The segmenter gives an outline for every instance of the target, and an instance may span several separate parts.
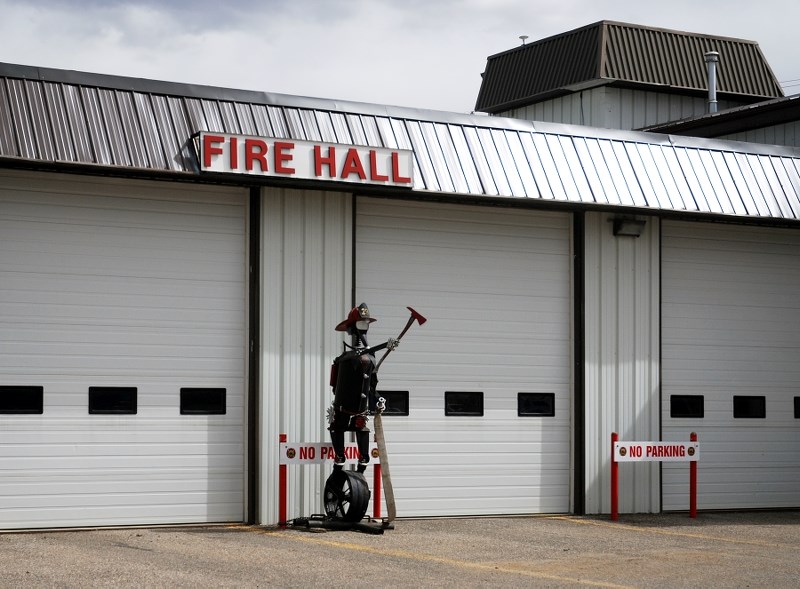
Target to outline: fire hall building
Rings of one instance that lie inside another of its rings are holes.
[[[591,121],[557,122],[439,112],[0,64],[0,529],[225,522],[277,523],[279,436],[298,442],[327,442],[325,412],[331,400],[328,371],[344,340],[333,328],[362,300],[378,320],[369,330],[372,342],[397,336],[413,307],[426,316],[381,368],[378,389],[390,402],[384,419],[399,517],[609,512],[610,433],[624,440],[686,441],[696,431],[701,445],[698,505],[700,510],[800,507],[800,150],[795,147],[653,133]],[[518,92],[490,73],[494,61],[527,57],[564,37],[490,57],[479,102],[481,110],[518,117],[568,104],[651,93],[644,83],[601,74],[552,89]],[[624,467],[620,492],[621,512],[688,510],[688,466],[651,462]],[[329,465],[288,468],[289,517],[319,513]],[[597,35],[598,51],[626,40],[611,22],[575,34]],[[728,107],[774,98],[766,92],[720,88]],[[702,97],[689,87],[669,99],[689,112]],[[655,125],[679,118],[654,107],[638,126]]]

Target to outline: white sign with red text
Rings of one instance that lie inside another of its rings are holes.
[[[699,442],[643,442],[614,442],[614,461],[619,462],[642,461],[685,462],[699,460]]]
[[[333,463],[334,455],[333,446],[329,443],[282,443],[279,446],[280,457],[279,464],[316,464]],[[346,444],[345,449],[346,464],[354,464],[358,462],[358,449],[356,444]],[[378,448],[373,442],[370,446],[370,465],[380,463]]]
[[[207,132],[200,132],[198,139],[198,152],[201,171],[302,179],[409,187],[413,186],[413,152],[409,150],[372,147]]]

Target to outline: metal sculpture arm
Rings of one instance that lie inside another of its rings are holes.
[[[387,350],[378,362],[373,372],[373,373],[377,373],[381,365],[386,358],[399,344],[399,342],[406,333],[411,327],[415,321],[422,325],[427,321],[427,319],[411,307],[406,307],[411,313],[411,315],[405,326],[394,342],[394,346],[388,346]]]

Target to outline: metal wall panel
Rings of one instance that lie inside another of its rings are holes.
[[[340,143],[349,144],[353,144],[352,136],[344,113],[331,113],[331,117],[335,132],[336,142]]]
[[[4,154],[8,156],[20,156],[14,130],[14,125],[10,102],[9,103],[11,92],[7,85],[9,80],[0,79],[0,154]]]
[[[425,122],[420,123],[421,136],[428,150],[432,163],[433,167],[436,171],[436,175],[439,185],[438,190],[442,192],[447,192],[451,193],[455,192],[455,186],[452,177],[452,173],[447,164],[444,152],[441,145],[433,123]]]
[[[196,169],[195,159],[192,152],[189,148],[189,144],[190,138],[193,133],[191,124],[187,110],[184,103],[181,99],[173,97],[167,97],[167,103],[174,133],[173,140],[178,150],[170,154],[183,170],[192,170]]]
[[[147,160],[152,168],[157,169],[168,169],[164,152],[161,144],[157,139],[159,132],[158,124],[155,117],[155,113],[150,100],[150,96],[137,92],[134,96],[136,115],[141,125],[141,130],[143,137],[144,148]]]
[[[103,120],[97,88],[80,87],[81,100],[86,117],[89,140],[93,147],[94,157],[94,163],[110,165],[112,161],[105,124]]]
[[[524,148],[519,133],[514,131],[508,131],[505,136],[508,141],[510,156],[514,162],[522,184],[521,192],[525,195],[540,194],[532,172],[530,164],[526,158]]]
[[[494,178],[490,169],[489,164],[479,138],[477,129],[473,127],[464,127],[463,129],[467,145],[469,149],[470,158],[473,162],[477,172],[482,188],[482,194],[487,195],[494,196],[499,194]]]
[[[293,138],[288,128],[287,117],[285,116],[284,109],[272,106],[266,106],[268,118],[267,119],[273,132],[266,136],[270,136],[280,138]]]
[[[408,121],[404,124],[410,143],[410,148],[414,150],[415,155],[415,159],[419,166],[419,180],[424,190],[440,191],[440,176],[446,175],[446,170],[440,170],[436,168],[436,163],[432,158],[429,147],[424,138],[421,127],[425,123],[418,121]]]
[[[166,159],[166,169],[177,171],[183,169],[182,162],[176,155],[180,153],[181,149],[181,141],[175,128],[171,113],[170,103],[166,97],[155,95],[151,97],[154,119],[158,127],[158,145],[162,145]]]
[[[397,148],[412,150],[414,149],[410,135],[408,126],[402,121],[391,117],[390,121]],[[414,189],[422,190],[426,189],[425,180],[421,171],[422,164],[416,154],[413,160],[414,178]]]
[[[470,192],[470,187],[466,179],[456,147],[454,139],[450,134],[450,126],[443,124],[434,124],[437,140],[442,150],[444,158],[445,164],[450,173],[453,184],[453,191],[459,193],[466,194]]]
[[[28,80],[24,84],[32,127],[36,149],[39,158],[45,160],[50,160],[54,159],[56,152],[56,147],[53,143],[53,137],[50,118],[42,84]]]
[[[17,149],[15,155],[25,158],[34,160],[39,158],[36,148],[36,142],[35,131],[32,125],[25,90],[25,85],[22,80],[6,79],[11,118],[10,122],[17,140]]]
[[[256,134],[269,137],[285,137],[285,134],[281,134],[281,132],[274,127],[267,107],[260,105],[251,105]]]
[[[497,113],[496,115],[524,120],[588,126],[622,130],[632,130],[706,114],[708,109],[707,99],[699,96],[688,96],[658,92],[603,86],[585,90]],[[741,103],[725,99],[717,101],[719,110],[741,106]],[[771,143],[785,145],[776,141]]]
[[[508,138],[514,132],[501,130],[492,130],[492,136],[494,140],[494,144],[497,150],[500,161],[504,163],[514,162]],[[517,165],[504,165],[503,168],[508,182],[510,194],[516,197],[524,197],[526,193],[520,172]]]
[[[660,436],[659,423],[659,219],[649,216],[642,237],[615,237],[612,232],[612,214],[586,213],[585,218],[585,417],[585,508],[589,514],[610,512],[610,441],[612,432],[618,432],[621,440],[640,441],[658,440]],[[620,470],[620,512],[658,512],[660,508],[660,482],[658,465],[653,462],[622,466]]]
[[[253,113],[250,104],[235,102],[233,106],[242,133],[248,135],[257,135],[258,133]]]
[[[213,132],[222,132],[222,127],[218,112],[213,108],[217,105],[208,104],[208,114],[204,105],[208,101],[192,98],[186,98],[181,101],[183,109],[187,118],[188,127],[192,129],[203,128]]]
[[[564,180],[559,172],[557,163],[554,156],[550,150],[550,146],[545,135],[539,134],[533,134],[531,137],[535,151],[536,157],[541,164],[542,177],[537,178],[537,184],[541,185],[541,181],[546,179],[550,187],[552,196],[556,200],[565,200]]]
[[[364,131],[360,115],[356,113],[346,113],[344,116],[351,136],[354,143],[358,145],[368,145],[365,132]]]
[[[321,141],[322,137],[315,111],[305,109],[300,111],[300,116],[305,135],[304,134],[306,140],[315,141]]]
[[[130,157],[131,165],[138,168],[154,167],[148,156],[140,121],[138,115],[134,101],[135,97],[134,93],[119,93],[117,96],[117,104],[120,112],[121,126],[122,124],[121,132],[127,145]]]
[[[378,147],[383,147],[376,119],[377,117],[365,115],[360,118],[364,128],[366,141],[366,145]]]
[[[376,117],[376,123],[381,139],[381,145],[390,148],[397,148],[398,146],[392,126],[391,121],[388,117]]]
[[[75,152],[73,148],[71,131],[69,127],[67,113],[62,93],[62,86],[57,84],[51,84],[45,83],[43,86],[46,97],[46,102],[49,108],[49,115],[52,121],[51,129],[53,134],[54,148],[54,152],[60,154],[66,154],[68,160],[75,160]]]
[[[695,211],[711,210],[711,208],[699,184],[698,176],[695,169],[688,160],[688,150],[680,148],[672,149],[664,148],[653,151],[657,165],[663,162],[658,169],[667,191],[667,195],[674,209],[678,210]]]
[[[763,128],[726,135],[719,136],[719,139],[789,146],[800,147],[800,121],[796,121],[778,125],[768,126]]]
[[[452,125],[447,125],[454,152],[467,184],[467,193],[472,194],[482,194],[481,182],[475,162],[471,156],[467,142],[464,127]]]
[[[329,370],[331,362],[341,351],[341,340],[334,328],[346,315],[352,305],[352,195],[340,193],[267,188],[262,191],[261,346],[260,471],[260,524],[275,524],[278,519],[278,435],[285,432],[291,442],[328,442],[326,410],[330,401]],[[323,466],[297,467],[289,470],[289,519],[322,512],[322,493],[328,473]]]
[[[491,128],[478,128],[477,131],[479,141],[488,165],[488,169],[491,174],[499,196],[512,196],[504,161],[501,160]]]
[[[116,99],[116,91],[99,88],[97,93],[99,108],[102,118],[104,129],[107,135],[111,164],[118,166],[131,166],[131,161],[128,146],[131,142],[124,132],[119,109]]]
[[[228,101],[220,101],[218,104],[220,114],[222,121],[222,128],[226,130],[230,129],[237,133],[247,134],[243,129],[238,118],[238,112],[235,103]]]

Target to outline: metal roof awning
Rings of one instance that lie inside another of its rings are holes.
[[[659,124],[640,129],[644,131],[683,135],[690,135],[696,137],[715,137],[737,133],[794,122],[800,119],[800,95],[793,95],[761,102],[685,119]]]
[[[665,211],[759,219],[800,220],[800,153],[798,149],[544,123],[197,86],[0,64],[0,166],[23,162],[70,166],[102,166],[118,173],[157,172],[187,177],[199,173],[191,137],[201,131],[405,149],[414,151],[414,193],[532,200],[581,206],[626,207],[650,212]]]

